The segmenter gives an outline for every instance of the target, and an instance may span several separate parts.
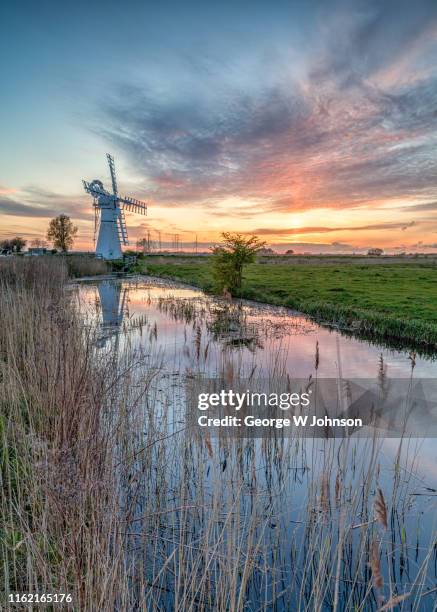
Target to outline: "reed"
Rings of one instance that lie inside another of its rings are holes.
[[[82,255],[70,255],[65,258],[68,270],[69,276],[75,278],[90,276],[104,275],[111,272],[111,266],[105,261],[92,256]]]
[[[64,290],[67,279],[66,262],[60,258],[31,258],[1,265],[0,272],[0,407],[1,484],[3,492],[0,510],[0,547],[5,570],[2,585],[2,604],[10,593],[72,593],[75,610],[109,609],[117,601],[123,600],[126,577],[121,541],[118,535],[119,505],[114,495],[117,485],[114,470],[114,445],[118,443],[117,431],[123,424],[122,418],[113,414],[111,403],[118,374],[117,368],[110,370],[107,361],[96,358],[93,332],[84,327],[70,294]]]
[[[0,410],[1,470],[0,545],[5,568],[2,600],[11,592],[72,592],[74,609],[83,610],[309,610],[372,610],[406,600],[413,610],[426,609],[433,597],[432,567],[436,532],[413,544],[407,517],[416,499],[408,496],[415,477],[412,442],[403,440],[396,458],[396,473],[403,473],[402,480],[394,478],[392,490],[380,484],[381,439],[345,440],[330,439],[308,440],[275,432],[263,439],[196,436],[186,431],[185,379],[208,371],[227,380],[253,376],[255,364],[241,362],[241,346],[213,340],[217,304],[180,304],[176,298],[161,303],[161,309],[186,326],[185,350],[192,357],[190,372],[181,366],[181,346],[168,367],[162,359],[159,328],[144,320],[132,324],[145,330],[142,347],[135,348],[129,334],[109,351],[97,350],[93,325],[84,325],[73,291],[66,291],[67,272],[61,260],[41,260],[0,267]],[[287,374],[281,355],[274,355],[265,375],[272,386]],[[234,333],[236,313],[230,312],[230,333]],[[417,558],[406,573],[402,568],[417,552]],[[242,317],[237,331],[246,333],[247,321]],[[220,311],[220,334],[224,333],[223,315]],[[209,323],[199,332],[202,317]]]

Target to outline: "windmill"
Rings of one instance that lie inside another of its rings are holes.
[[[104,281],[98,284],[98,289],[101,313],[101,320],[97,340],[97,346],[102,349],[110,338],[115,337],[115,346],[118,347],[120,329],[125,315],[128,316],[128,312],[127,301],[128,291],[127,287],[123,287],[118,283]]]
[[[96,254],[106,259],[122,259],[121,245],[129,245],[124,212],[126,210],[145,215],[147,211],[147,205],[143,202],[131,197],[119,197],[113,157],[108,152],[107,156],[112,182],[112,193],[106,190],[100,180],[94,180],[90,183],[84,180],[83,183],[85,191],[93,196],[93,204],[95,212],[95,236],[98,232]]]

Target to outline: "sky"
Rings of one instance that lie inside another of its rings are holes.
[[[224,230],[258,235],[280,253],[290,248],[300,252],[360,252],[375,246],[390,252],[437,251],[437,2],[429,0],[322,0],[187,2],[112,2],[33,2],[3,3],[0,15],[0,238],[21,235],[30,241],[44,238],[50,218],[66,212],[79,228],[75,249],[93,249],[94,217],[91,198],[83,191],[82,180],[100,179],[110,187],[106,153],[114,155],[120,192],[148,202],[148,217],[127,213],[128,232],[132,244],[148,233],[170,243],[176,233],[182,245],[191,245],[195,238],[205,247],[218,240]]]

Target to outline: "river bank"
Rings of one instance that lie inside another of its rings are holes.
[[[312,317],[318,322],[336,326],[351,333],[394,343],[403,343],[406,347],[431,352],[437,350],[437,271],[433,265],[414,263],[385,263],[375,266],[356,264],[350,259],[344,258],[344,263],[316,265],[309,263],[302,265],[292,263],[284,264],[258,263],[248,266],[245,272],[241,297],[275,305],[285,306],[299,311]],[[209,258],[159,257],[149,256],[144,261],[144,268],[149,274],[183,281],[209,292],[214,290]]]

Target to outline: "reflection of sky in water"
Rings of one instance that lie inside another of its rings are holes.
[[[259,372],[266,371],[278,357],[286,361],[287,372],[293,377],[306,377],[314,373],[316,343],[319,343],[319,363],[318,376],[337,377],[340,370],[343,377],[373,377],[377,375],[381,354],[387,369],[387,375],[391,377],[409,377],[411,373],[411,362],[408,357],[408,351],[401,351],[370,344],[364,340],[342,335],[337,332],[318,325],[286,309],[245,302],[245,311],[248,325],[265,325],[268,321],[270,331],[266,336],[261,332],[261,348],[257,348],[254,353],[243,347],[233,350],[233,362],[252,368],[255,363]],[[193,357],[191,348],[195,333],[192,325],[174,319],[158,307],[158,298],[171,297],[186,300],[206,299],[202,293],[196,290],[172,284],[169,286],[159,281],[145,279],[138,282],[120,281],[105,283],[97,290],[96,286],[82,286],[82,292],[89,303],[100,302],[106,327],[119,321],[124,313],[124,323],[135,329],[135,322],[146,316],[148,325],[157,325],[159,344],[172,367],[190,367]],[[414,377],[434,377],[437,373],[437,362],[417,356]],[[210,342],[208,367],[213,371],[219,361],[222,348],[220,342]],[[148,337],[131,328],[131,333],[146,348]],[[203,343],[207,342],[205,324],[201,321]],[[206,298],[211,304],[212,299]]]
[[[145,278],[130,281],[104,281],[96,285],[82,285],[80,290],[86,304],[97,307],[103,347],[110,340],[123,343],[127,341],[147,352],[152,351],[161,355],[164,368],[170,372],[186,372],[200,367],[205,374],[216,374],[225,362],[231,361],[235,369],[246,374],[256,368],[257,376],[261,377],[272,370],[278,362],[286,365],[285,370],[292,377],[307,377],[315,374],[315,354],[317,341],[319,346],[319,377],[338,377],[340,364],[342,377],[377,377],[380,356],[382,355],[390,377],[408,378],[412,372],[408,351],[398,351],[341,334],[321,326],[286,309],[246,302],[244,308],[247,326],[256,329],[260,325],[260,346],[251,351],[245,347],[224,350],[223,340],[213,340],[206,327],[205,319],[208,315],[198,317],[195,323],[179,320],[159,307],[159,299],[166,298],[215,306],[221,303],[197,290],[179,284]],[[432,439],[422,441],[419,463],[424,474],[437,484],[437,452]],[[434,377],[437,372],[437,362],[430,359],[417,357],[413,377]],[[398,445],[396,440],[386,440],[384,451],[390,458],[396,454]],[[199,339],[197,327],[201,327],[200,346],[201,359],[197,359],[196,343]],[[119,334],[118,329],[129,332]],[[150,331],[156,330],[156,338]],[[209,348],[205,357],[206,344]]]
[[[389,376],[407,378],[411,375],[411,363],[406,352],[389,349],[331,331],[285,309],[244,302],[245,332],[257,331],[259,344],[251,350],[245,346],[229,347],[224,336],[214,337],[207,324],[223,303],[187,287],[154,279],[145,278],[133,281],[119,281],[80,286],[80,293],[91,317],[100,322],[100,347],[111,350],[128,342],[146,355],[159,355],[162,359],[164,373],[158,385],[171,389],[171,426],[178,430],[184,425],[185,407],[181,384],[187,372],[200,370],[207,375],[215,375],[225,363],[231,362],[235,370],[248,374],[255,366],[258,377],[285,363],[285,371],[292,377],[315,376],[315,354],[317,341],[319,345],[319,377],[338,377],[341,368],[341,376],[363,378],[377,376],[381,353]],[[395,487],[395,464],[401,443],[402,448],[398,486],[401,502],[407,509],[404,519],[408,535],[415,534],[425,548],[415,561],[410,554],[409,562],[415,566],[414,575],[426,552],[427,540],[436,529],[436,496],[433,490],[437,492],[437,448],[435,439],[403,440],[393,438],[378,440],[377,444],[378,486],[382,486],[389,498]],[[305,440],[297,464],[307,464],[307,471],[289,472],[286,463],[276,467],[288,475],[273,487],[283,510],[276,518],[283,531],[283,548],[289,547],[294,527],[300,524],[312,482],[318,482],[324,469],[326,440]],[[351,440],[350,464],[370,461],[372,454],[372,440],[368,437]],[[189,323],[181,317],[177,318],[163,308],[162,298],[170,298],[170,304],[194,304],[200,315]],[[417,356],[414,377],[435,377],[437,363]],[[261,458],[265,440],[255,440],[260,458],[256,462],[257,478],[262,481],[264,469],[268,464],[272,470],[275,463]],[[367,473],[354,468],[349,476],[351,490],[359,494]],[[341,440],[330,440],[333,457],[339,451]],[[358,529],[351,534],[356,540],[359,536]],[[362,522],[358,514],[355,523]],[[408,579],[406,575],[398,583]]]

